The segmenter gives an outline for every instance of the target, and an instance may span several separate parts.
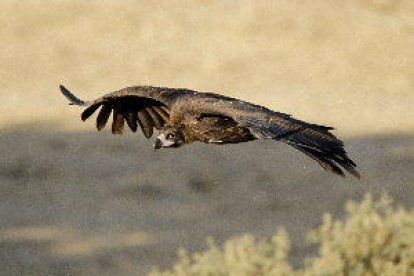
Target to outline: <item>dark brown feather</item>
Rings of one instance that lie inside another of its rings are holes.
[[[170,108],[169,108],[166,106],[158,106],[159,108],[165,112],[165,115],[166,113],[169,118],[171,112]]]
[[[138,123],[139,123],[143,133],[146,138],[150,138],[152,136],[153,132],[153,127],[154,125],[151,117],[145,109],[142,109],[142,110],[138,112]]]
[[[112,131],[113,134],[123,134],[124,128],[124,119],[123,115],[116,110],[114,110],[113,114]]]
[[[104,104],[101,109],[97,117],[96,125],[99,132],[100,131],[105,127],[105,126],[107,122],[112,111],[112,108],[108,105],[106,105]]]
[[[343,147],[342,142],[338,140],[337,141],[327,140],[324,136],[319,136],[309,137],[307,132],[303,133],[297,133],[287,138],[285,142],[309,156],[318,162],[323,168],[327,170],[335,173],[339,175],[343,175],[343,173],[339,166],[340,166],[353,175],[358,178],[360,178],[360,175],[355,168],[355,163],[350,159],[348,157]]]
[[[82,113],[81,116],[82,121],[84,121],[88,119],[100,106],[102,104],[98,103],[100,104],[94,104],[85,109]]]
[[[154,125],[157,130],[161,129],[164,124],[163,125],[163,120],[161,116],[151,107],[147,107],[146,110],[151,117],[153,122],[154,122]]]
[[[197,123],[185,122],[183,130],[184,137],[187,143],[190,143],[194,141],[199,141],[207,143],[237,143],[250,141],[256,139],[250,132],[247,128],[239,126],[237,122],[230,118],[225,116],[219,116],[212,114],[202,114]]]
[[[78,98],[73,94],[65,87],[63,85],[59,85],[59,87],[61,91],[62,94],[68,99],[70,103],[68,104],[73,105],[83,106],[88,104],[88,103]]]
[[[169,112],[166,111],[166,107],[162,108],[164,107],[158,106],[153,106],[154,111],[156,111],[159,116],[163,119],[164,123],[168,122],[169,118]]]
[[[292,146],[295,148],[310,157],[316,161],[327,171],[333,172],[334,173],[343,177],[345,176],[342,170],[334,163],[330,160],[324,157],[322,153],[318,153],[317,151],[298,146]]]
[[[137,113],[136,111],[132,111],[128,113],[127,113],[125,118],[126,118],[127,123],[130,128],[133,132],[136,132],[138,127],[138,118]]]

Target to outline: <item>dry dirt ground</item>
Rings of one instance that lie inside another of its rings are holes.
[[[305,233],[319,223],[325,211],[341,217],[344,201],[361,198],[364,193],[389,193],[399,203],[413,208],[414,183],[414,0],[216,1],[6,1],[0,4],[0,275],[140,275],[155,265],[166,267],[174,262],[179,246],[192,251],[204,248],[206,238],[210,236],[219,241],[238,234],[251,233],[260,238],[269,237],[281,226],[285,226],[293,239],[292,262],[300,266],[304,255],[315,251],[303,241]],[[156,85],[218,92],[258,103],[312,122],[337,127],[335,133],[346,141],[348,151],[359,166],[363,177],[358,181],[350,177],[344,179],[324,172],[313,162],[284,144],[260,141],[240,145],[222,146],[197,145],[153,153],[150,143],[140,135],[112,136],[108,132],[96,133],[92,122],[79,122],[79,109],[69,106],[56,89],[61,82],[82,97],[90,98],[130,85]]]

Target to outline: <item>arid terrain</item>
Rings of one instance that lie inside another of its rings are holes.
[[[305,242],[305,232],[319,224],[323,213],[331,212],[340,218],[345,202],[350,199],[360,199],[365,192],[390,194],[398,204],[414,207],[414,2],[407,0],[318,1],[122,1],[85,2],[81,1],[4,1],[0,3],[0,101],[0,275],[142,275],[154,266],[169,267],[176,259],[176,250],[181,247],[193,252],[205,248],[205,239],[210,236],[220,242],[234,235],[250,233],[258,237],[269,237],[280,227],[285,227],[293,239],[292,262],[299,267],[304,260],[302,256],[315,250]],[[79,119],[80,109],[69,106],[57,89],[61,82],[86,100],[126,86],[147,85],[190,88],[202,91],[212,91],[251,101],[311,122],[334,126],[336,134],[345,141],[347,150],[358,166],[363,178],[359,181],[351,177],[341,178],[324,172],[316,163],[284,144],[266,141],[226,146],[194,145],[178,149],[153,152],[151,145],[140,133],[114,137],[109,131],[96,132],[93,120],[83,123]]]

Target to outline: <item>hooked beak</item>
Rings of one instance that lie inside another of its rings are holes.
[[[162,148],[175,147],[175,142],[167,139],[166,138],[164,134],[160,134],[155,140],[153,146],[155,152],[158,149]]]
[[[155,151],[161,148],[162,147],[162,143],[161,139],[157,138],[156,138],[153,145],[154,151]]]

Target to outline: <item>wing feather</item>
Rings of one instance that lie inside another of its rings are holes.
[[[162,117],[151,107],[147,107],[146,110],[151,117],[153,122],[154,122],[154,125],[157,130],[161,129],[164,124],[163,121]]]
[[[143,134],[148,138],[152,136],[154,127],[160,130],[169,120],[170,109],[180,97],[193,94],[195,92],[184,89],[175,89],[144,86],[130,87],[107,94],[93,101],[84,101],[78,98],[63,86],[60,86],[61,93],[69,100],[70,104],[75,105],[86,106],[86,109],[82,112],[81,119],[84,121],[93,115],[98,109],[102,105],[100,112],[98,113],[96,125],[99,131],[105,127],[113,110],[112,133],[117,134],[123,133],[124,127],[124,121],[126,121],[130,129],[135,133],[139,125],[142,128]]]
[[[215,96],[203,101],[202,109],[190,110],[193,112],[221,115],[230,117],[241,126],[247,128],[256,138],[271,139],[284,142],[299,150],[317,161],[325,169],[339,175],[344,175],[341,167],[359,179],[360,176],[356,169],[356,165],[348,156],[344,148],[343,142],[330,132],[333,128],[315,124],[311,124],[294,118],[290,115],[278,112],[275,112],[263,107],[234,99],[228,99]]]
[[[153,106],[154,111],[156,111],[161,118],[165,122],[163,123],[168,122],[169,118],[169,112],[165,110],[167,109],[164,106],[164,108],[160,106]]]
[[[281,139],[275,138],[272,139],[283,141],[311,157],[317,161],[324,169],[343,176],[343,172],[340,167],[341,167],[353,175],[358,178],[360,177],[359,173],[355,170],[356,165],[348,156],[344,148],[343,142],[331,134],[328,129],[314,128],[310,125],[309,127],[286,136]]]
[[[70,103],[68,104],[72,105],[76,105],[83,106],[88,104],[88,103],[78,98],[62,85],[59,86],[62,94],[68,99]]]
[[[145,109],[144,109],[139,112],[138,113],[138,123],[139,123],[143,133],[146,138],[150,138],[152,136],[153,132],[153,127],[154,125],[151,117]]]
[[[123,134],[124,128],[124,116],[116,110],[114,110],[113,114],[112,131],[113,134]]]
[[[101,103],[97,103],[99,104],[94,104],[85,109],[82,113],[81,116],[82,121],[84,121],[88,119],[96,110],[100,107]]]
[[[112,111],[112,109],[109,105],[105,104],[104,104],[101,109],[97,117],[96,124],[98,131],[101,131],[105,126],[106,125]]]
[[[138,127],[138,121],[137,112],[135,111],[131,111],[133,112],[128,112],[125,117],[128,125],[133,132],[136,132]]]
[[[329,171],[339,175],[343,177],[345,176],[342,170],[331,160],[325,157],[322,153],[312,149],[302,147],[295,145],[292,146],[316,161],[327,171]]]

